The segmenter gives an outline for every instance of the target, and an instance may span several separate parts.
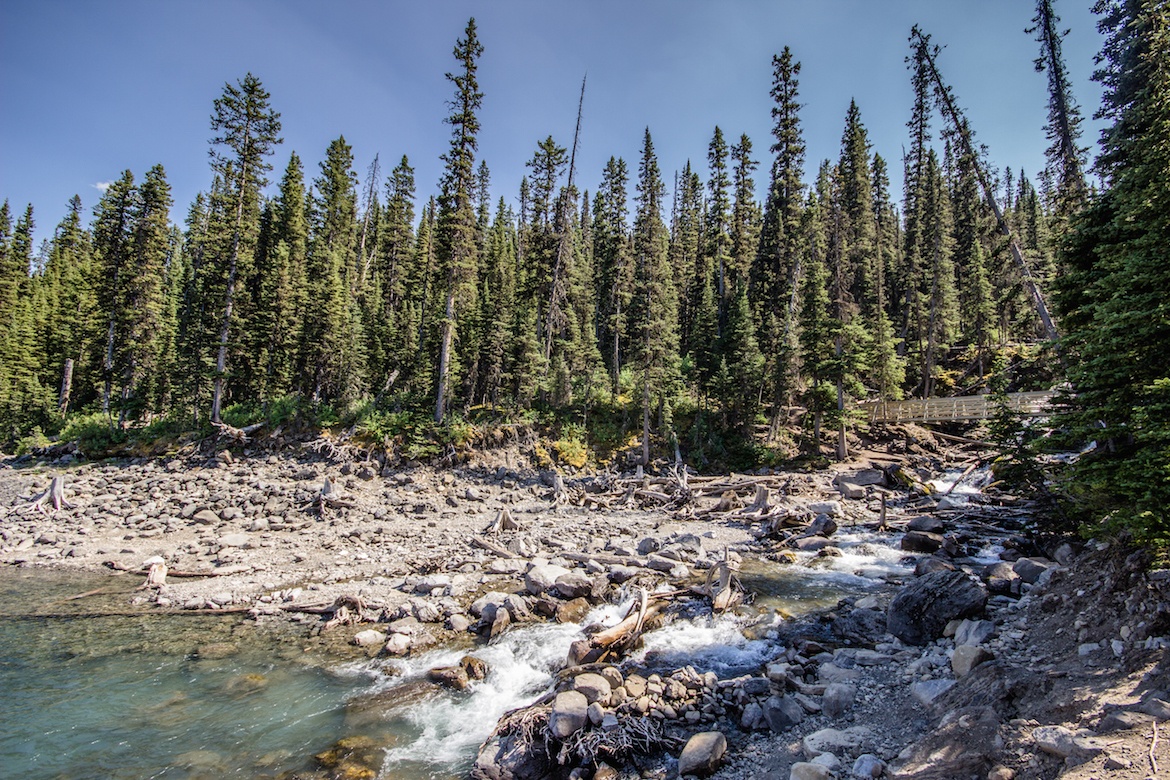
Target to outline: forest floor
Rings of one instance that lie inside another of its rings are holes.
[[[375,459],[338,459],[301,446],[277,452],[216,446],[171,457],[89,463],[37,460],[0,462],[0,564],[110,570],[120,577],[144,578],[152,563],[164,562],[169,574],[161,587],[143,587],[126,606],[128,612],[154,609],[239,612],[256,619],[293,619],[317,626],[328,618],[354,627],[315,633],[341,657],[371,653],[351,643],[356,631],[412,623],[395,652],[412,652],[476,629],[475,599],[491,591],[525,595],[534,618],[558,612],[559,600],[534,593],[526,573],[548,563],[612,581],[694,583],[722,556],[776,557],[780,549],[767,517],[748,511],[757,485],[771,489],[771,516],[805,517],[816,502],[838,501],[838,522],[874,525],[884,491],[892,527],[899,532],[913,516],[943,518],[947,533],[970,551],[1001,540],[1007,564],[1026,553],[1051,570],[1029,584],[958,551],[950,562],[999,592],[988,601],[978,666],[956,670],[954,636],[912,646],[885,633],[885,609],[902,584],[896,578],[865,604],[847,599],[834,610],[796,619],[780,636],[794,649],[816,636],[821,653],[807,659],[808,718],[776,733],[729,710],[679,734],[718,729],[730,745],[714,776],[729,779],[870,776],[909,778],[1132,779],[1170,776],[1170,734],[1158,732],[1170,712],[1170,571],[1149,571],[1149,558],[1116,540],[1041,546],[997,527],[992,509],[1004,507],[1019,518],[1030,505],[1009,495],[962,514],[910,487],[865,488],[857,499],[844,499],[834,478],[902,466],[924,480],[958,470],[988,453],[939,440],[923,429],[898,427],[865,444],[850,461],[821,472],[691,477],[686,503],[674,478],[636,479],[607,472],[559,479],[533,469],[518,448],[484,451],[457,468],[384,469]],[[670,777],[679,766],[673,754],[656,763],[621,767],[611,777]],[[826,683],[853,687],[852,704],[830,717],[817,709]],[[61,509],[34,500],[58,476],[65,478]],[[828,729],[856,737],[824,749],[815,746]],[[737,493],[729,512],[712,512],[729,489]]]

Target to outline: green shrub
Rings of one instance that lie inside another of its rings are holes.
[[[17,441],[15,451],[16,456],[22,455],[50,446],[52,443],[44,434],[39,426],[34,426],[28,434]]]
[[[116,427],[111,416],[101,412],[72,415],[61,430],[60,440],[64,442],[77,442],[79,450],[88,457],[102,457],[112,455],[126,443],[129,437],[127,432]]]

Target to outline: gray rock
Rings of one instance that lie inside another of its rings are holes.
[[[851,770],[851,776],[857,778],[864,778],[868,780],[876,780],[876,778],[880,778],[886,769],[886,764],[878,756],[867,753],[858,757],[854,763]]]
[[[866,491],[864,487],[847,481],[839,481],[838,488],[843,498],[851,500],[857,500],[864,499],[866,495]]]
[[[1013,571],[1025,582],[1029,584],[1035,584],[1043,573],[1049,569],[1053,568],[1057,564],[1045,558],[1020,558],[1013,566]]]
[[[689,738],[679,757],[678,775],[692,775],[703,777],[711,774],[718,769],[727,748],[727,740],[721,732],[713,731],[697,733]]]
[[[945,531],[945,523],[939,518],[928,515],[921,515],[913,518],[907,523],[907,531],[916,531],[934,534],[943,534]]]
[[[763,710],[757,702],[751,701],[743,709],[740,720],[740,725],[742,729],[747,730],[761,729],[767,726],[767,722],[764,716]]]
[[[219,538],[218,542],[221,547],[243,547],[247,545],[251,542],[251,537],[245,533],[232,533],[223,535]]]
[[[1095,738],[1078,737],[1075,733],[1065,727],[1058,726],[1041,726],[1033,730],[1031,735],[1038,749],[1061,758],[1067,758],[1071,756],[1086,758],[1100,752],[1103,748]]]
[[[946,692],[955,685],[955,680],[928,680],[914,683],[911,687],[911,696],[917,701],[924,706],[928,706],[940,695]]]
[[[1139,706],[1140,711],[1160,720],[1170,720],[1170,702],[1156,696],[1151,696],[1143,701]]]
[[[798,762],[793,764],[790,770],[789,780],[834,780],[836,775],[832,770],[821,764],[809,762]]]
[[[557,578],[554,584],[554,589],[558,595],[567,600],[591,596],[593,588],[593,582],[581,571],[570,571]]]
[[[525,575],[525,590],[532,595],[542,595],[553,588],[558,578],[569,573],[569,569],[551,564],[533,564]]]
[[[947,623],[955,619],[973,617],[983,612],[988,598],[987,590],[959,571],[939,571],[918,578],[901,589],[891,601],[887,611],[887,631],[905,642],[919,645],[940,637]]]
[[[548,728],[553,737],[560,740],[566,739],[584,727],[587,721],[588,702],[585,696],[577,691],[565,691],[556,696],[549,718]]]
[[[405,634],[394,633],[390,635],[384,648],[384,652],[389,655],[396,656],[404,655],[409,652],[413,644],[411,637]]]
[[[842,683],[859,679],[861,674],[859,670],[855,669],[841,667],[834,663],[823,663],[818,670],[818,679],[826,683]]]
[[[995,625],[992,621],[963,619],[957,627],[954,635],[955,645],[981,645],[995,635]]]
[[[900,544],[902,550],[923,553],[933,553],[942,548],[945,539],[941,534],[922,531],[908,531],[903,537]]]
[[[1147,713],[1124,710],[1119,710],[1110,713],[1103,717],[1096,730],[1100,733],[1105,734],[1120,731],[1147,727],[1154,718]]]
[[[848,753],[852,754],[872,739],[872,733],[867,727],[856,726],[841,730],[829,728],[820,730],[804,737],[801,742],[802,751],[807,759],[812,760],[824,753],[831,753],[839,755]]]
[[[826,687],[822,700],[822,709],[825,715],[832,718],[838,718],[853,707],[857,690],[855,686],[842,683],[833,683]]]
[[[779,733],[785,731],[802,722],[804,718],[804,710],[792,697],[775,695],[764,701],[763,710],[766,721],[773,732]]]
[[[457,632],[465,632],[471,627],[471,620],[465,615],[457,613],[450,615],[447,622],[450,630]]]
[[[429,594],[437,589],[445,589],[450,587],[452,580],[451,576],[447,574],[436,573],[422,577],[416,584],[414,590],[419,593]]]
[[[609,697],[612,689],[609,681],[601,675],[593,673],[585,673],[575,677],[573,681],[573,690],[580,692],[590,704]]]
[[[1061,543],[1053,553],[1053,559],[1062,566],[1067,566],[1071,564],[1075,557],[1075,552],[1072,546],[1067,543]]]
[[[221,520],[216,513],[209,509],[203,509],[194,513],[191,517],[192,521],[204,525],[215,525]]]
[[[469,608],[471,615],[475,617],[481,617],[485,608],[490,604],[494,604],[503,605],[508,598],[508,594],[496,591],[490,591],[474,601]]]
[[[879,469],[863,469],[851,474],[842,474],[837,477],[838,482],[842,481],[846,481],[859,486],[881,485],[885,484],[885,473]]]
[[[840,501],[824,501],[822,502],[813,502],[807,505],[807,510],[815,515],[821,514],[825,514],[833,516],[841,514],[842,509]]]
[[[993,659],[994,655],[983,647],[976,645],[959,645],[955,650],[951,658],[951,666],[956,678],[965,677],[974,668],[980,664]]]
[[[766,695],[771,693],[771,683],[766,677],[751,677],[744,680],[741,687],[744,693],[750,696],[759,696]]]
[[[387,641],[388,635],[372,629],[367,629],[354,635],[352,642],[356,645],[364,647],[380,645]]]
[[[646,537],[639,541],[636,549],[639,555],[645,556],[658,551],[661,547],[659,540],[653,537]]]
[[[623,583],[635,577],[639,573],[639,569],[636,567],[621,565],[614,565],[609,568],[608,577],[610,581],[616,584]]]

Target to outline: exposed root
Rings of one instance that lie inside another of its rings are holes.
[[[355,506],[354,502],[345,498],[330,479],[326,478],[318,495],[314,500],[300,507],[301,511],[312,508],[316,509],[319,515],[323,517],[328,509],[351,508]]]
[[[679,741],[665,736],[658,722],[648,717],[619,716],[617,727],[609,730],[597,729],[582,729],[571,736],[563,743],[556,759],[558,764],[562,765],[573,759],[584,766],[594,766],[601,759],[619,764],[635,754],[646,755],[680,746]]]
[[[249,442],[249,435],[263,427],[265,423],[261,422],[246,426],[242,428],[238,428],[222,423],[211,423],[219,432],[217,437],[230,439],[237,444],[244,444]]]
[[[64,476],[54,476],[51,481],[50,486],[44,491],[31,499],[31,503],[24,510],[34,509],[42,513],[48,513],[45,507],[46,503],[51,507],[51,511],[58,511],[64,508],[73,508],[72,504],[64,499]]]

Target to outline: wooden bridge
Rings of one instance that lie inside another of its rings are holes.
[[[994,415],[996,406],[990,395],[931,398],[922,400],[866,402],[858,405],[860,409],[868,410],[870,423],[931,422],[970,421],[985,419]],[[1008,404],[1013,411],[1026,416],[1040,416],[1048,413],[1047,406],[1053,396],[1053,391],[1039,391],[1007,394]]]

